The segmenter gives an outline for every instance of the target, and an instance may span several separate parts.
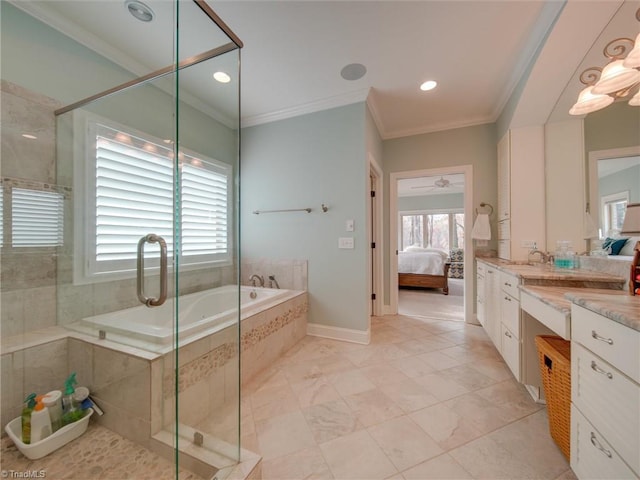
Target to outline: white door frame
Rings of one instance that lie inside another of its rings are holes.
[[[366,202],[367,216],[367,235],[369,247],[375,239],[376,246],[372,254],[368,256],[368,298],[371,299],[372,293],[376,293],[376,297],[374,301],[369,300],[369,317],[382,315],[383,312],[382,307],[384,294],[383,285],[383,258],[384,246],[382,232],[383,234],[383,173],[374,156],[370,153],[368,155],[368,165],[366,178],[367,184],[366,193],[367,197]],[[371,176],[374,178],[376,195],[373,200],[374,207],[371,213],[370,180]],[[373,221],[373,226],[369,223]]]
[[[462,165],[458,166],[445,167],[390,173],[390,210],[389,214],[390,242],[389,248],[390,268],[390,308],[393,315],[398,313],[398,264],[397,260],[398,240],[398,227],[397,184],[398,180],[428,176],[440,176],[454,174],[464,174],[464,212],[465,216],[464,225],[465,234],[464,241],[464,309],[465,323],[475,323],[473,311],[473,258],[473,244],[471,236],[473,217],[473,165]]]

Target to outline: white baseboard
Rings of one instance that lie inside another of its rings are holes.
[[[394,311],[390,305],[384,304],[386,305],[382,305],[382,314],[385,315],[395,315],[397,312]]]
[[[371,332],[370,328],[365,331],[323,325],[312,323],[308,323],[307,328],[307,334],[311,336],[315,336],[332,339],[367,345],[370,343]]]

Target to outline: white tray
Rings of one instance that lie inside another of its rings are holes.
[[[90,407],[84,417],[77,421],[63,427],[44,439],[31,444],[26,444],[21,441],[22,435],[21,417],[15,418],[5,426],[5,430],[20,452],[28,458],[32,460],[41,458],[49,454],[73,440],[77,438],[87,430],[89,419],[93,413],[93,409]]]

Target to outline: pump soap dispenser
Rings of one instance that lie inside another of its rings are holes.
[[[69,376],[65,382],[65,391],[62,400],[63,413],[62,420],[62,426],[67,425],[76,421],[83,417],[84,413],[81,409],[79,409],[76,401],[73,397],[75,390],[74,385],[77,384],[76,377],[76,373],[74,372]]]

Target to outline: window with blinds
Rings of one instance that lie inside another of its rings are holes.
[[[61,193],[20,188],[14,187],[11,192],[12,211],[11,228],[11,242],[13,247],[42,247],[59,246],[63,244],[63,222],[64,198]]]
[[[150,232],[165,237],[170,255],[181,255],[181,265],[203,264],[229,259],[229,237],[228,232],[231,166],[190,153],[180,152],[178,197],[174,199],[174,170],[173,149],[150,137],[145,138],[97,122],[89,130],[95,145],[95,198],[88,199],[95,202],[95,221],[89,239],[89,275],[132,270],[135,265],[138,239]],[[145,265],[154,266],[153,258],[159,256],[159,250],[151,246],[146,246]],[[178,222],[179,242],[174,243],[174,220]],[[174,205],[176,201],[180,206],[179,214],[174,217]]]

